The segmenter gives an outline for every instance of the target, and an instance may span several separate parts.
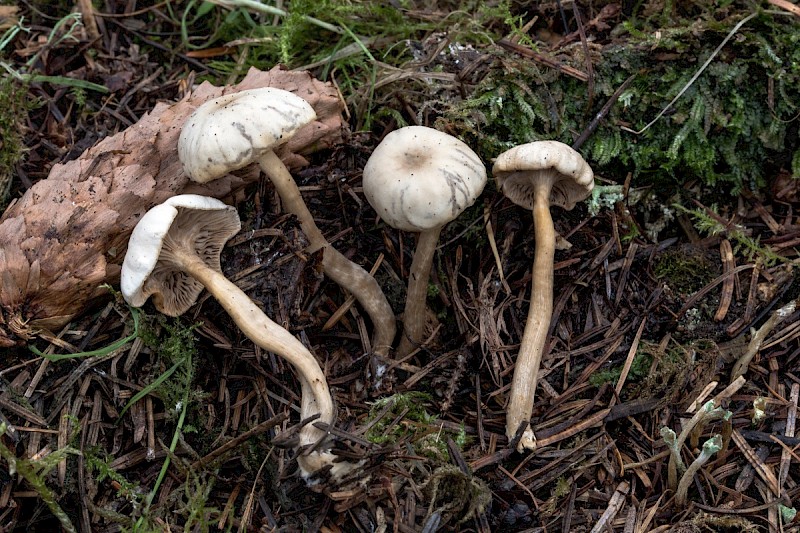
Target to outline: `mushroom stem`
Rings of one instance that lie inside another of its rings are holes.
[[[430,274],[434,255],[443,225],[420,232],[416,249],[413,258],[409,277],[403,321],[403,334],[397,352],[397,358],[401,359],[409,354],[422,343],[426,321],[426,303]]]
[[[288,212],[296,216],[310,243],[307,250],[313,252],[330,245],[316,224],[312,215],[302,198],[300,191],[293,177],[281,160],[273,151],[269,151],[259,159],[260,168],[268,176],[279,195],[284,209]]]
[[[284,209],[297,217],[303,231],[310,240],[309,253],[324,248],[322,263],[324,273],[341,286],[348,288],[366,311],[372,321],[374,330],[372,348],[375,355],[387,357],[396,333],[395,316],[384,294],[374,277],[361,267],[348,259],[329,244],[316,224],[302,197],[295,181],[283,163],[274,152],[270,151],[259,160],[261,169],[271,180],[281,199]]]
[[[242,332],[256,344],[262,348],[280,356],[293,365],[298,373],[302,388],[300,417],[304,420],[319,413],[320,422],[332,424],[334,416],[332,398],[324,375],[317,361],[308,349],[288,331],[274,322],[236,285],[219,272],[208,266],[196,255],[180,248],[171,248],[170,252],[173,259],[180,268],[204,285],[231,317]],[[333,455],[327,452],[315,452],[308,455],[298,457],[298,462],[305,477],[325,466],[332,463]],[[300,446],[313,445],[326,436],[326,432],[317,428],[312,424],[306,424],[299,432]]]
[[[536,385],[546,339],[552,315],[553,301],[553,271],[555,247],[555,232],[550,210],[549,200],[551,184],[547,179],[535,184],[533,214],[535,237],[535,255],[532,272],[532,290],[528,315],[514,371],[507,411],[506,435],[509,439],[513,439],[521,423],[529,424],[534,404]],[[527,426],[517,447],[518,451],[536,448],[536,440],[531,428]]]

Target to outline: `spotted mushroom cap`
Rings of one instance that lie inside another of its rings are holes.
[[[229,94],[210,100],[196,109],[184,124],[178,141],[178,154],[187,175],[196,182],[206,183],[258,160],[264,154],[289,140],[298,130],[316,119],[316,113],[307,101],[291,92],[275,88],[258,88]]]
[[[180,269],[170,257],[170,249],[177,245],[188,246],[211,268],[220,272],[220,255],[225,243],[240,230],[241,224],[236,209],[214,198],[190,194],[175,196],[149,210],[141,219],[132,232],[121,270],[121,291],[126,302],[135,307],[141,307],[152,294],[156,309],[169,316],[179,316],[195,303],[203,288],[200,283]]]
[[[533,209],[533,193],[532,184],[535,180],[549,179],[553,181],[549,203],[570,210],[579,202],[585,199],[590,195],[594,185],[593,171],[579,153],[566,144],[556,141],[548,140],[528,143],[514,147],[497,157],[492,171],[499,187],[512,202],[528,209]]]
[[[475,201],[482,191],[487,181],[486,169],[478,155],[459,139],[434,129],[422,126],[407,126],[389,133],[375,149],[363,169],[363,187],[366,198],[384,221],[393,227],[401,230],[418,232],[441,226],[453,220]]]

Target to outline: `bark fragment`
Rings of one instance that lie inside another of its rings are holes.
[[[133,126],[98,143],[73,161],[55,165],[47,178],[36,183],[0,217],[0,347],[24,343],[40,329],[53,329],[63,326],[94,297],[102,293],[100,284],[117,282],[129,235],[141,216],[150,208],[176,194],[193,193],[224,199],[259,177],[257,165],[250,166],[207,184],[195,184],[185,176],[177,155],[177,142],[183,122],[201,103],[223,94],[260,87],[275,87],[291,91],[307,100],[317,112],[317,120],[304,128],[282,147],[279,155],[288,166],[295,169],[308,164],[303,156],[342,142],[342,102],[333,86],[314,79],[308,73],[286,71],[276,67],[267,72],[251,69],[239,85],[221,88],[205,82],[183,100],[173,104],[159,104]]]

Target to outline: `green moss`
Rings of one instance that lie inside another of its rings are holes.
[[[142,499],[142,495],[137,484],[128,480],[125,476],[110,466],[113,459],[105,454],[101,449],[94,447],[83,451],[83,455],[86,462],[86,467],[88,471],[94,475],[96,482],[101,483],[106,480],[114,481],[117,485],[117,495],[125,498],[137,505]]]
[[[0,143],[0,208],[4,209],[8,200],[8,194],[15,171],[15,167],[23,160],[26,152],[23,135],[24,131],[23,125],[29,111],[37,105],[37,101],[29,98],[27,88],[7,74],[0,81],[0,129],[3,133]]]
[[[653,273],[657,279],[667,284],[672,290],[681,295],[689,295],[701,289],[716,277],[716,265],[705,256],[702,251],[686,247],[670,249],[658,255],[655,259],[653,267]]]
[[[773,266],[778,263],[782,263],[792,266],[796,266],[794,261],[773,251],[769,246],[761,244],[758,236],[752,237],[742,225],[732,223],[723,225],[720,221],[722,219],[717,212],[717,206],[712,204],[708,209],[709,213],[702,209],[688,209],[679,205],[674,205],[677,209],[691,216],[695,227],[702,233],[709,235],[725,235],[733,244],[733,253],[744,255],[750,262],[758,260],[768,266]]]
[[[596,171],[620,177],[633,170],[635,185],[679,184],[698,177],[705,185],[716,186],[735,194],[744,187],[756,189],[764,185],[771,170],[780,165],[794,168],[800,143],[792,118],[797,115],[800,98],[800,33],[792,18],[764,12],[743,26],[695,81],[688,83],[734,26],[753,9],[748,3],[716,1],[689,19],[653,17],[649,20],[632,20],[615,30],[620,38],[600,50],[595,58],[593,107],[587,111],[588,84],[526,60],[504,57],[466,100],[451,106],[443,119],[445,125],[468,139],[488,160],[513,144],[551,138],[571,144],[620,85],[632,75],[634,80],[582,149]],[[585,63],[580,46],[562,49],[559,58],[565,64],[585,72]],[[622,129],[642,130],[684,87],[689,86],[671,108],[640,136]]]
[[[418,424],[429,426],[435,423],[436,417],[427,412],[425,403],[431,400],[430,395],[420,392],[410,392],[397,394],[375,401],[372,406],[367,421],[367,425],[383,412],[388,406],[389,408],[381,418],[370,427],[366,434],[366,438],[371,442],[378,444],[397,441],[414,433]],[[389,427],[401,413],[403,415],[401,421]],[[402,420],[412,422],[411,425],[403,424]]]
[[[452,519],[460,524],[483,512],[492,501],[492,493],[488,486],[479,478],[461,471],[458,467],[451,465],[445,465],[436,469],[423,487],[430,503],[428,509],[428,517],[437,511],[442,517],[442,524]]]
[[[626,379],[626,384],[622,391],[622,399],[635,398],[655,398],[667,400],[683,389],[687,375],[696,368],[688,354],[694,353],[697,361],[705,361],[711,358],[712,349],[701,342],[693,344],[688,348],[674,342],[665,349],[661,349],[659,345],[646,341],[641,341]],[[619,379],[623,367],[621,363],[608,369],[595,372],[589,379],[590,384],[597,387],[607,383],[615,385]]]
[[[469,440],[463,427],[458,431],[444,430],[437,418],[429,413],[427,408],[431,398],[429,394],[418,392],[409,392],[394,395],[375,401],[371,408],[366,424],[371,426],[365,435],[369,441],[378,444],[410,444],[416,453],[439,462],[450,462],[447,446],[448,437],[461,449]],[[372,423],[379,414],[381,418],[376,422]]]
[[[160,356],[160,364],[154,368],[156,374],[149,381],[156,384],[152,391],[160,398],[166,408],[166,413],[173,418],[178,418],[185,405],[196,406],[207,394],[193,388],[193,382],[196,375],[198,362],[196,340],[194,331],[200,324],[187,324],[182,318],[171,318],[159,314],[144,317],[140,334],[144,343]],[[202,410],[192,409],[182,429],[183,433],[191,433],[195,427],[202,427],[202,421],[198,417]],[[164,373],[170,373],[166,379],[161,379]]]
[[[647,376],[653,361],[653,355],[645,351],[639,351],[634,357],[625,382],[638,382],[643,378]],[[623,365],[619,365],[609,369],[598,371],[593,374],[588,378],[591,385],[598,387],[606,383],[615,385],[621,376]]]
[[[76,532],[77,530],[72,523],[70,517],[57,502],[56,495],[47,483],[48,473],[55,469],[60,462],[66,459],[68,455],[76,455],[81,453],[71,446],[60,448],[36,460],[18,458],[14,450],[8,447],[3,440],[0,440],[0,457],[7,465],[8,470],[26,481],[30,488],[34,490],[42,501],[59,521],[63,530],[69,532]],[[4,436],[8,428],[6,422],[0,422],[0,437]]]

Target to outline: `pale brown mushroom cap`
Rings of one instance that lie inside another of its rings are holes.
[[[538,180],[552,180],[552,187],[550,195],[550,204],[570,210],[579,202],[585,199],[590,195],[594,185],[593,171],[580,154],[569,146],[557,141],[548,140],[528,143],[511,148],[497,157],[492,171],[499,187],[511,201],[529,210],[533,210],[533,184]]]
[[[307,101],[291,92],[275,88],[259,88],[228,94],[208,101],[196,109],[183,125],[178,144],[178,154],[186,173],[193,181],[204,183],[218,178],[258,160],[266,153],[286,142],[301,128],[315,120],[316,114],[313,108]]]
[[[169,316],[180,316],[193,305],[204,288],[202,284],[181,270],[170,257],[170,250],[179,247],[192,251],[214,270],[221,271],[220,255],[225,243],[241,229],[241,223],[236,209],[214,198],[197,195],[187,194],[175,196],[149,210],[141,219],[132,232],[121,270],[121,291],[125,300],[134,307],[141,307],[151,295],[157,310]]]
[[[386,136],[372,153],[363,170],[363,187],[366,198],[382,219],[394,228],[406,231],[419,232],[442,226],[455,219],[465,209],[473,204],[481,193],[487,181],[485,166],[476,153],[460,140],[452,136],[429,127],[419,126],[407,126],[393,131]]]

